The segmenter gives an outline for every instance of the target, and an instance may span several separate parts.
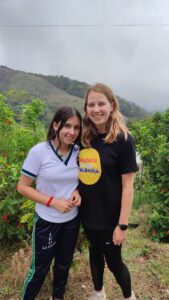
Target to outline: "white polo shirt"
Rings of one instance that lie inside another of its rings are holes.
[[[46,141],[47,142],[40,143],[34,146],[29,152],[24,162],[21,173],[31,178],[35,179],[36,186],[36,190],[45,195],[49,197],[53,196],[54,198],[61,199],[69,200],[73,191],[75,190],[78,185],[79,168],[77,162],[77,157],[79,153],[79,147],[76,145],[71,145],[70,153],[69,154],[65,161],[59,156],[53,147],[51,143]],[[78,213],[78,208],[73,206],[69,213],[63,213],[53,208],[44,205],[37,202],[35,209],[37,213],[41,218],[50,222],[58,223],[62,223],[70,220],[76,217]]]

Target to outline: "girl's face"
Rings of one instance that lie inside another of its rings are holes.
[[[61,146],[68,146],[74,142],[78,137],[80,132],[81,124],[79,119],[77,116],[73,116],[73,117],[68,118],[63,127],[59,132],[59,140],[61,144]],[[59,126],[60,126],[60,122],[58,123],[54,122],[53,125],[54,130],[58,130]]]
[[[104,94],[93,91],[91,91],[88,96],[87,101],[86,112],[88,117],[95,125],[98,131],[98,132],[103,133],[105,132],[107,123],[110,115],[113,110],[113,104],[110,103],[107,98]]]

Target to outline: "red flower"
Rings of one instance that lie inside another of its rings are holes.
[[[10,119],[8,119],[8,125],[12,124],[11,123]]]
[[[18,185],[16,185],[16,190],[18,190]]]
[[[167,235],[169,235],[169,229],[167,232]]]
[[[22,223],[18,223],[17,227],[20,229],[22,225],[20,224]]]
[[[8,214],[4,214],[6,215],[3,215],[2,219],[4,222],[8,220],[9,216],[8,218]]]

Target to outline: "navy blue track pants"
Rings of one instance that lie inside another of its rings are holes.
[[[54,266],[53,291],[52,295],[59,299],[63,299],[64,295],[70,267],[72,260],[77,240],[79,229],[79,217],[64,223],[52,223],[44,220],[36,215],[35,222],[32,235],[32,258],[31,267],[28,275],[25,281],[22,294],[22,300],[34,300],[39,292],[43,284],[50,267],[53,258],[55,259]]]

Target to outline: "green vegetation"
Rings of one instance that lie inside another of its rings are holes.
[[[169,273],[167,263],[169,259],[169,245],[166,243],[156,243],[159,241],[164,242],[168,242],[169,232],[169,220],[168,215],[169,193],[168,189],[169,185],[168,177],[169,163],[169,109],[162,113],[158,113],[150,118],[143,121],[132,122],[131,129],[136,139],[137,148],[144,162],[144,172],[142,181],[140,173],[137,174],[136,185],[136,192],[132,214],[130,222],[139,225],[134,229],[128,229],[128,239],[124,247],[124,257],[131,271],[133,282],[133,287],[139,300],[145,300],[158,299],[165,300],[169,299],[168,284],[169,286]],[[0,212],[0,261],[2,262],[0,268],[0,299],[16,300],[20,299],[20,291],[30,263],[30,241],[34,210],[34,203],[18,194],[16,187],[20,174],[20,170],[24,159],[30,148],[35,144],[45,139],[46,135],[46,131],[42,119],[45,109],[45,102],[35,97],[31,102],[25,103],[27,95],[24,91],[11,90],[6,93],[12,103],[18,100],[18,109],[14,112],[6,103],[6,96],[0,94]],[[88,254],[87,250],[83,245],[83,252],[75,252],[75,259],[70,274],[68,287],[65,299],[69,300],[78,299],[85,300],[92,288],[91,279],[88,262]],[[121,299],[121,293],[112,275],[106,268],[105,277],[105,286],[109,299]],[[41,300],[45,300],[49,298],[51,293],[50,275],[47,279],[43,288],[37,299]],[[81,249],[84,241],[80,234],[80,245],[77,249]],[[10,288],[14,285],[14,289]]]
[[[17,113],[17,123],[14,119],[14,113],[11,109],[5,102],[5,96],[0,94],[0,127],[1,131],[0,138],[0,160],[1,164],[0,173],[1,178],[0,191],[0,224],[2,229],[0,233],[0,239],[8,239],[25,237],[27,233],[31,228],[33,217],[33,205],[19,196],[15,188],[17,183],[22,163],[27,153],[31,147],[40,141],[45,139],[46,132],[44,124],[40,119],[44,113],[45,107],[45,103],[41,100],[36,98],[26,104],[21,104]],[[168,216],[169,198],[169,179],[168,175],[169,165],[169,110],[163,113],[157,113],[151,118],[142,121],[132,122],[131,127],[132,131],[136,139],[137,148],[144,162],[144,173],[142,185],[142,194],[137,196],[137,206],[147,203],[151,205],[151,211],[149,221],[149,230],[153,239],[157,241],[169,242],[169,220]],[[20,104],[25,96],[24,91],[18,92],[14,91],[14,93],[10,90],[7,95],[16,101],[17,96],[21,99]],[[140,188],[140,178],[138,173],[136,181],[136,190]],[[16,226],[19,230],[22,226],[22,230],[15,231]],[[17,225],[24,222],[24,226]]]
[[[37,75],[47,80],[52,84],[61,89],[72,95],[78,96],[79,97],[84,98],[87,90],[89,88],[89,84],[85,83],[86,82],[81,82],[77,80],[73,80],[67,77],[61,76],[47,76],[39,74]],[[148,116],[148,115],[145,110],[137,105],[126,100],[118,96],[117,97],[117,98],[119,102],[122,114],[129,118],[139,119]]]
[[[8,240],[21,240],[26,237],[29,232],[29,223],[28,227],[21,224],[21,217],[24,213],[24,205],[21,210],[22,204],[26,201],[17,193],[16,187],[20,173],[21,167],[24,159],[29,149],[36,143],[45,138],[45,130],[42,123],[38,120],[38,116],[41,114],[44,107],[44,103],[37,99],[33,99],[31,103],[22,106],[20,116],[18,115],[20,122],[19,124],[14,121],[14,114],[7,104],[5,104],[3,95],[0,95],[0,176],[1,180],[0,187],[0,240],[5,242]]]
[[[89,86],[90,85],[84,82],[81,82],[77,80],[73,80],[67,77],[61,76],[46,76],[41,74],[37,74],[37,76],[38,76],[45,79],[55,86],[63,90],[72,95],[74,95],[83,98],[85,97],[85,94]]]
[[[156,243],[150,240],[147,231],[149,212],[148,206],[137,210],[133,210],[130,221],[133,222],[137,221],[139,225],[136,229],[129,229],[127,241],[124,245],[123,254],[124,252],[124,259],[128,266],[131,272],[133,289],[136,294],[138,300],[150,300],[154,299],[159,300],[165,300],[169,299],[169,293],[168,289],[169,283],[169,271],[167,262],[169,261],[169,245],[160,243]],[[19,300],[21,290],[30,262],[30,257],[31,249],[29,245],[22,242],[18,244],[12,245],[5,244],[4,248],[0,247],[0,259],[3,263],[0,267],[0,299]],[[75,251],[74,260],[70,273],[67,290],[66,291],[65,300],[86,300],[93,287],[89,268],[88,253],[87,249],[83,249],[83,252]],[[108,298],[118,300],[122,299],[121,292],[113,276],[109,271],[107,267],[105,270],[105,288]],[[51,285],[51,274],[49,274],[41,291],[36,300],[45,300],[50,298],[52,288]]]
[[[20,105],[29,103],[33,98],[39,98],[43,100],[45,104],[45,108],[44,112],[41,116],[41,120],[48,125],[54,113],[59,106],[66,105],[74,106],[82,112],[83,108],[83,99],[76,96],[72,96],[65,91],[58,88],[50,83],[46,80],[40,77],[23,72],[17,71],[12,70],[5,67],[0,67],[0,90],[5,96],[4,100],[16,114],[14,119],[17,119],[17,116],[20,112]]]
[[[151,204],[151,211],[149,221],[150,230],[152,234],[153,239],[157,241],[169,242],[169,175],[169,109],[162,113],[158,113],[154,114],[151,118],[141,121],[133,123],[132,127],[132,131],[135,137],[138,151],[140,154],[144,163],[143,189],[143,193],[142,197],[144,197],[146,192],[146,198],[149,198],[148,202]],[[141,206],[141,200],[140,203]]]

